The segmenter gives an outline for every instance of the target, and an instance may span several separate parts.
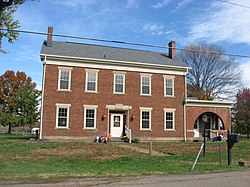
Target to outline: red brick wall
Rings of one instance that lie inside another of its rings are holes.
[[[129,112],[130,117],[133,113],[136,118],[132,121],[130,121],[130,129],[131,127],[133,137],[161,137],[165,138],[174,137],[183,137],[183,116],[184,84],[184,76],[176,75],[174,81],[175,97],[164,97],[164,81],[163,74],[157,74],[151,73],[152,96],[140,96],[140,72],[126,72],[126,86],[124,95],[113,94],[113,76],[114,78],[113,70],[109,70],[99,69],[98,78],[98,93],[85,93],[85,79],[86,73],[84,68],[74,67],[71,72],[71,91],[57,91],[58,85],[58,66],[52,65],[46,65],[46,70],[44,94],[43,109],[43,129],[42,136],[45,137],[52,136],[93,137],[97,135],[106,135],[107,129],[108,118],[104,120],[100,119],[104,113],[108,116],[108,110],[105,105],[111,105],[120,104],[132,106],[132,108]],[[69,129],[55,129],[56,125],[56,103],[71,104],[69,118]],[[83,130],[84,120],[84,110],[83,105],[98,105],[97,112],[97,130]],[[153,108],[152,112],[151,131],[140,131],[140,107],[151,107]],[[164,113],[163,108],[172,108],[176,109],[175,116],[175,131],[164,131]]]
[[[186,110],[187,112],[187,130],[193,130],[196,119],[202,114],[208,112],[214,113],[214,114],[218,115],[223,122],[224,124],[225,130],[230,129],[231,124],[231,117],[230,108],[212,107],[202,107],[192,106],[188,106]],[[189,138],[193,137],[193,133],[191,132],[190,132],[186,134]],[[225,135],[226,137],[226,134]]]

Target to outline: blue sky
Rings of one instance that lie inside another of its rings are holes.
[[[226,53],[241,54],[250,56],[250,8],[246,8],[232,5],[215,0],[203,1],[205,0],[73,0],[69,1],[59,0],[41,0],[37,2],[28,1],[19,7],[14,17],[21,22],[21,30],[28,30],[33,31],[46,32],[49,25],[54,27],[54,34],[76,35],[76,36],[100,38],[112,40],[117,40],[167,46],[168,42],[172,40],[176,41],[177,47],[181,48],[191,43],[216,43],[225,49]],[[0,53],[0,74],[3,74],[6,70],[23,71],[28,75],[32,77],[33,81],[37,82],[38,88],[41,88],[42,72],[42,65],[39,55],[42,43],[47,38],[45,36],[26,34],[21,33],[18,40],[14,44],[10,44],[4,39],[2,47],[10,53],[4,54]],[[250,59],[244,58],[237,58],[241,65],[244,86],[250,87]],[[250,0],[229,0],[232,2],[250,7]],[[64,38],[54,37],[53,40],[62,41],[75,41],[69,38]],[[155,51],[164,51],[164,49],[139,48]],[[86,40],[79,40],[76,42],[89,43],[94,43]],[[114,44],[100,43],[96,44],[118,46]],[[138,48],[134,46],[124,46],[122,47]]]

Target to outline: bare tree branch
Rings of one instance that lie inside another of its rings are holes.
[[[225,52],[222,48],[214,44],[207,45],[205,44],[192,44],[186,47],[187,50],[183,50],[179,55],[180,60],[185,62],[192,68],[191,72],[187,75],[188,93],[198,99],[206,99],[210,100],[217,99],[223,99],[229,96],[234,95],[239,88],[241,81],[240,73],[241,73],[238,62],[234,58],[221,55]],[[207,52],[201,52],[205,50]]]

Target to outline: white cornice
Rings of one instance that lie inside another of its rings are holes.
[[[193,106],[206,107],[210,107],[225,108],[232,108],[232,107],[234,103],[232,102],[222,101],[218,101],[202,100],[193,100],[187,99],[185,103],[187,107],[188,106]]]
[[[72,57],[64,56],[52,55],[40,54],[41,57],[46,57],[46,61],[45,62],[46,64],[61,65],[77,67],[84,67],[110,69],[121,70],[134,71],[138,71],[145,70],[142,72],[154,72],[159,73],[159,70],[161,71],[160,73],[163,73],[169,70],[170,74],[185,75],[187,74],[190,68],[188,67],[183,67],[167,65],[142,63],[138,62],[118,61],[113,60],[97,59],[92,58]]]

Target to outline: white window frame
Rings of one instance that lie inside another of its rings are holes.
[[[114,76],[113,89],[113,93],[116,94],[125,94],[125,80],[126,76],[124,75],[127,73],[121,72],[114,72]],[[122,76],[123,76],[123,92],[116,92],[116,77],[117,75]]]
[[[174,97],[175,93],[174,88],[175,83],[174,82],[175,77],[173,76],[164,76],[164,96],[167,97]],[[166,82],[167,80],[171,80],[172,82],[172,94],[171,95],[167,95],[166,90],[167,86],[166,88]]]
[[[94,105],[84,105],[84,129],[96,129],[97,114],[97,110],[98,106]],[[86,127],[86,118],[87,120],[86,116],[86,112],[88,109],[93,110],[94,110],[95,114],[94,115],[94,127]]]
[[[66,67],[58,67],[59,72],[58,75],[58,90],[63,91],[70,91],[71,89],[71,74],[72,68]],[[59,88],[61,87],[61,72],[64,71],[69,71],[69,80],[68,85],[69,83],[68,88],[69,89],[63,89]]]
[[[144,107],[140,107],[140,130],[145,131],[151,131],[151,126],[152,116],[152,112],[153,108]],[[142,128],[142,112],[149,112],[149,128],[145,129],[147,128]]]
[[[141,84],[140,85],[141,89],[140,90],[140,94],[144,96],[151,96],[151,76],[153,75],[145,74],[141,74],[141,82],[140,80]],[[149,93],[147,94],[143,93],[143,81],[142,81],[144,77],[150,78],[149,79]]]
[[[175,115],[176,109],[168,108],[164,108],[164,131],[175,131]],[[172,113],[173,115],[173,128],[170,129],[166,128],[166,113]]]
[[[69,113],[71,105],[72,104],[61,104],[57,103],[56,106],[56,129],[68,129],[69,127]],[[58,119],[59,115],[58,117],[59,113],[59,109],[62,108],[67,108],[67,123],[66,127],[64,127],[58,126],[58,121],[59,123]]]
[[[85,69],[86,73],[85,88],[85,92],[92,92],[97,93],[98,91],[97,92],[98,86],[98,74],[99,70],[94,70],[86,69],[86,71]],[[95,73],[96,78],[95,85],[95,90],[88,90],[88,73]]]

